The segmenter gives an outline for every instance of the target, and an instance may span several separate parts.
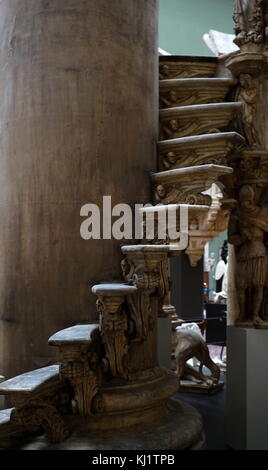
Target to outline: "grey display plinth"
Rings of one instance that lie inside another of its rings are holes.
[[[171,369],[171,318],[166,318],[159,317],[158,320],[158,357],[159,365],[168,369]]]
[[[229,326],[227,330],[227,430],[227,444],[235,449],[250,450],[268,450],[268,362],[267,358],[268,344],[268,330],[260,330]]]

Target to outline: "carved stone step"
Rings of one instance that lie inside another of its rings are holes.
[[[217,103],[197,105],[178,107],[160,110],[160,140],[174,139],[192,135],[197,135],[209,133],[216,133],[226,129],[231,120],[242,110],[243,104],[239,102],[234,103]]]
[[[99,284],[92,287],[92,292],[97,295],[100,296],[107,296],[111,297],[116,296],[120,296],[120,295],[124,296],[132,294],[135,294],[137,290],[135,286],[130,285],[122,283],[102,283],[104,284]]]
[[[233,174],[233,169],[229,167],[210,164],[208,165],[204,165],[181,168],[155,173],[152,176],[152,180],[154,187],[156,203],[171,204],[193,204],[210,205],[211,203],[211,197],[200,193],[209,189],[213,183],[217,182],[221,176]]]
[[[103,323],[101,319],[107,311],[114,314],[116,313],[127,297],[137,293],[137,288],[133,285],[125,283],[104,283],[102,284],[94,285],[92,288],[92,293],[98,296],[99,303],[98,310],[100,314],[100,322]]]
[[[159,204],[151,207],[146,207],[139,209],[143,216],[144,232],[144,238],[151,241],[151,243],[158,243],[162,241],[163,243],[170,244],[181,242],[181,247],[183,242],[183,237],[187,236],[192,227],[199,226],[201,222],[208,214],[210,207],[206,205],[172,204],[164,205]],[[151,224],[151,217],[153,217],[154,224]],[[168,256],[172,256],[171,252]]]
[[[160,253],[166,254],[169,250],[169,247],[165,245],[157,245],[142,244],[138,245],[126,245],[121,247],[121,250],[123,254],[140,253],[151,255],[155,254]],[[152,208],[154,207],[153,205]]]
[[[163,80],[159,81],[160,91],[160,108],[166,108],[208,103],[223,102],[231,86],[233,86],[237,83],[236,80],[225,78],[185,78],[181,79]]]
[[[52,346],[56,346],[61,348],[65,346],[72,345],[85,345],[90,343],[99,333],[99,324],[88,324],[84,325],[76,325],[72,327],[67,328],[56,333],[49,338],[48,344]]]
[[[136,268],[137,272],[151,271],[155,271],[160,262],[166,259],[170,253],[174,248],[174,252],[176,252],[176,246],[172,246],[167,244],[149,245],[151,244],[142,244],[138,245],[126,245],[121,247],[121,252],[125,255],[129,262],[134,264]]]
[[[14,406],[24,406],[28,401],[52,394],[62,387],[62,383],[59,377],[59,365],[53,365],[29,372],[28,372],[8,380],[0,384],[0,395],[4,395],[9,398]]]
[[[203,57],[181,56],[164,56],[159,58],[159,76],[160,80],[164,79],[187,78],[207,77],[211,77],[215,75],[218,59],[213,57]]]
[[[158,143],[159,155],[159,170],[166,170],[185,167],[194,165],[211,164],[227,165],[227,158],[235,149],[236,155],[245,147],[245,139],[239,134],[235,132],[225,132],[223,133],[217,133],[186,137],[162,141]]]
[[[179,204],[170,204],[166,205],[162,204],[163,205],[159,204],[158,205],[149,207],[144,207],[140,209],[140,212],[145,215],[148,214],[153,214],[156,219],[159,213],[160,214],[163,212],[168,213],[168,211],[172,210],[176,211],[177,219],[178,222],[180,218],[180,213],[181,209],[184,209],[188,211],[188,217],[189,223],[201,213],[205,213],[209,211],[209,206],[207,205],[201,205]]]

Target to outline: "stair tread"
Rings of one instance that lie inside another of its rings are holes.
[[[152,178],[155,183],[160,183],[164,180],[166,183],[179,182],[184,180],[188,180],[193,176],[198,175],[202,177],[217,175],[229,174],[233,173],[233,169],[231,167],[219,165],[211,164],[202,165],[186,167],[182,168],[163,171],[152,174]]]
[[[134,294],[137,290],[138,289],[134,286],[122,283],[105,283],[101,284],[95,285],[92,288],[92,292],[97,295],[103,295],[116,296],[121,294],[125,295]]]
[[[220,133],[203,134],[158,141],[159,159],[159,171],[165,170],[207,164],[228,165],[228,156],[235,151],[237,154],[246,147],[246,142],[243,136],[235,132],[218,132]]]
[[[191,88],[202,87],[202,89],[206,87],[211,88],[220,86],[224,86],[228,87],[233,86],[237,84],[237,79],[208,77],[208,78],[201,77],[199,78],[187,78],[165,79],[159,81],[160,90],[164,88]]]
[[[220,103],[211,103],[199,104],[183,106],[178,106],[171,108],[161,109],[159,113],[160,115],[160,119],[164,119],[173,118],[176,116],[180,117],[183,116],[197,114],[197,115],[209,113],[214,113],[226,111],[239,112],[243,107],[243,102],[222,102]]]
[[[76,325],[59,331],[51,336],[48,341],[48,344],[54,346],[60,346],[66,344],[86,344],[91,342],[92,336],[95,332],[99,330],[99,324],[86,324],[84,325]]]
[[[211,143],[219,143],[223,141],[228,141],[238,143],[238,142],[245,143],[244,137],[240,134],[236,132],[221,132],[217,133],[194,135],[188,136],[172,139],[163,140],[158,142],[159,148],[160,149],[168,148],[173,147],[178,147],[182,144],[185,148],[189,144],[189,147],[194,147],[197,143],[198,145],[202,144],[207,145]]]
[[[37,392],[47,386],[56,385],[59,381],[59,365],[53,365],[22,374],[13,378],[9,379],[4,382],[0,384],[0,395],[20,394],[22,396],[27,396],[33,393]]]
[[[149,253],[166,252],[170,251],[170,249],[169,245],[160,245],[140,244],[138,245],[125,245],[121,247],[121,251],[125,254],[133,252],[145,252]]]
[[[205,212],[209,210],[209,206],[207,205],[201,205],[181,204],[167,204],[169,205],[161,204],[157,204],[156,206],[140,208],[140,212],[145,213],[157,213],[163,211],[174,210],[174,209],[178,210],[181,208],[187,208],[191,216],[196,213],[199,212]]]

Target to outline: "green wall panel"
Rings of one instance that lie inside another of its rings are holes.
[[[205,33],[212,29],[227,33],[233,33],[233,22],[232,18],[233,4],[233,0],[160,0],[159,33],[159,47],[175,55],[198,55],[212,56],[213,54],[205,44],[202,38]]]

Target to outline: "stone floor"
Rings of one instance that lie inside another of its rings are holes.
[[[227,450],[225,432],[225,386],[224,389],[213,395],[207,395],[191,393],[177,393],[176,396],[180,399],[188,403],[197,409],[203,417],[205,430],[207,438],[207,450]],[[215,360],[220,357],[221,346],[213,346],[209,347],[211,356]],[[221,380],[225,381],[225,374],[222,374]],[[224,348],[223,354],[223,358],[226,357],[226,351]]]
[[[225,393],[223,388],[223,390],[214,395],[208,395],[189,393],[177,393],[176,395],[178,398],[191,405],[199,411],[203,418],[205,430],[207,438],[207,450],[226,450],[225,425]]]

